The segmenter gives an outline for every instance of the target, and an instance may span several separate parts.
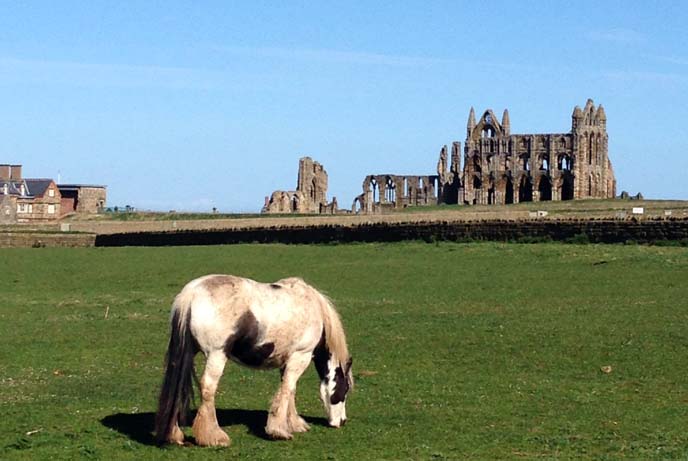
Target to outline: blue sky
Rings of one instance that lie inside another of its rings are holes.
[[[378,1],[350,2],[152,2],[0,2],[0,163],[22,163],[26,177],[61,177],[63,182],[107,184],[109,204],[159,210],[258,211],[271,190],[295,188],[298,159],[306,154],[323,163],[329,174],[329,196],[336,195],[341,208],[349,206],[369,173],[434,174],[440,146],[464,139],[468,109],[510,111],[512,133],[569,132],[572,108],[591,98],[604,105],[608,118],[609,148],[620,190],[640,191],[648,198],[688,199],[688,25],[688,4],[681,2],[613,1],[572,2]]]

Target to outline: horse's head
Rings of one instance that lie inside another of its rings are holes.
[[[353,386],[353,378],[351,369],[352,365],[352,360],[350,357],[345,364],[343,364],[330,355],[327,365],[327,372],[321,381],[320,390],[320,396],[328,416],[329,426],[338,427],[345,425],[347,419],[345,405],[348,392]]]

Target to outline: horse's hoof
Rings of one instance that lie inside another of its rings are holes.
[[[310,428],[309,424],[303,419],[303,418],[299,417],[295,420],[290,422],[290,428],[292,432],[300,433],[307,432]]]
[[[280,428],[272,427],[266,427],[265,429],[268,436],[276,440],[289,440],[293,438],[292,434],[288,431],[284,429]]]
[[[185,440],[184,434],[178,426],[174,426],[167,439],[167,443],[171,444],[182,445],[184,444],[184,438]]]
[[[196,437],[196,443],[201,446],[220,447],[226,447],[230,445],[231,441],[228,435],[222,430],[218,428],[210,434],[198,435]]]

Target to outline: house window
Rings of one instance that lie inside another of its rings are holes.
[[[55,214],[55,205],[53,204],[49,204],[48,207],[48,214]]]
[[[32,213],[32,204],[18,204],[17,208],[17,212],[20,213]]]
[[[49,197],[53,197],[55,196],[55,192],[52,188],[48,190],[48,195]]]

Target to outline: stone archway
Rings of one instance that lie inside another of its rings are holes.
[[[573,176],[569,174],[565,174],[562,179],[561,182],[560,198],[562,201],[567,200],[573,200],[574,196],[574,180]]]
[[[358,214],[364,212],[365,212],[365,208],[364,203],[360,195],[354,199],[354,201],[352,207],[352,213]]]
[[[529,176],[523,176],[520,183],[519,188],[519,203],[526,202],[532,202],[533,198],[532,191],[532,182]]]
[[[538,187],[539,197],[539,201],[552,201],[552,185],[550,180],[548,176],[542,175],[540,179]]]
[[[504,196],[505,200],[505,204],[513,204],[514,202],[514,186],[511,177],[506,177],[505,194]]]

